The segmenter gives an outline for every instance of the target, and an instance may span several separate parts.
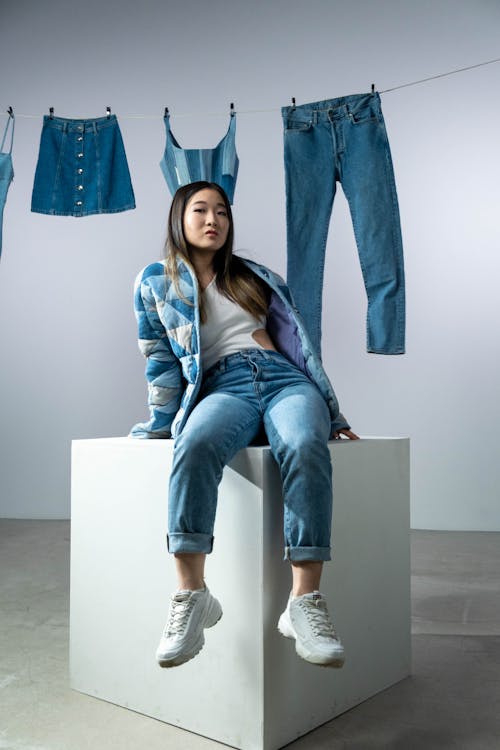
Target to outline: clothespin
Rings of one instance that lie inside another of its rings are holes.
[[[7,111],[8,115],[12,118],[14,118],[14,114],[12,106],[9,106],[8,110]]]
[[[295,108],[296,105],[296,101],[295,97],[292,97],[292,108]]]
[[[373,82],[371,85],[371,90],[372,96],[375,92],[375,85]]]
[[[106,108],[107,119],[110,119],[111,113],[111,109],[108,105]]]
[[[50,119],[53,119],[54,117],[54,107],[50,107],[49,109],[49,113]]]
[[[169,110],[167,106],[166,106],[164,110],[164,118],[165,118],[169,116]]]
[[[230,104],[230,115],[231,117],[234,116],[235,113],[234,108],[234,104],[232,101]]]

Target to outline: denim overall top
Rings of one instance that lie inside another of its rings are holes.
[[[225,191],[232,205],[239,163],[235,146],[236,116],[232,112],[228,129],[225,135],[214,149],[183,149],[176,140],[170,128],[170,119],[168,113],[164,118],[166,133],[166,143],[163,157],[160,166],[171,194],[174,195],[178,188],[184,185],[201,180],[214,182],[222,187]]]
[[[3,212],[9,187],[14,175],[11,153],[12,153],[15,120],[13,114],[8,117],[0,147],[0,256],[2,251],[2,232]],[[9,126],[11,126],[10,141],[9,152],[4,152],[3,149],[8,134]]]

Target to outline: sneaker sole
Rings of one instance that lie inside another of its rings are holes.
[[[165,668],[169,668],[181,665],[194,658],[203,648],[205,640],[203,630],[202,630],[199,638],[191,651],[186,654],[182,654],[172,658],[164,659],[157,657],[157,661],[160,667]],[[203,629],[208,628],[215,626],[222,616],[223,612],[220,604],[217,599],[212,598]]]
[[[284,612],[279,619],[278,626],[278,630],[284,637],[295,640],[295,649],[297,654],[304,660],[317,666],[336,668],[342,668],[345,662],[345,655],[327,659],[320,657],[316,657],[302,647],[300,643],[297,639],[295,631],[292,624]]]

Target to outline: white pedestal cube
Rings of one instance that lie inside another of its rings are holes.
[[[333,562],[325,564],[321,587],[346,650],[346,662],[342,670],[313,666],[296,656],[294,641],[281,637],[276,628],[280,613],[285,608],[291,584],[290,565],[283,558],[281,483],[278,470],[268,447],[250,447],[240,452],[224,473],[220,488],[213,553],[207,558],[206,580],[223,607],[223,617],[215,627],[205,631],[206,645],[196,658],[178,668],[160,669],[154,655],[166,618],[170,593],[176,588],[173,559],[166,550],[167,493],[173,441],[108,438],[73,441],[72,459],[70,670],[72,688],[244,750],[276,750],[410,674],[409,448],[408,438],[375,438],[329,443],[334,469]]]

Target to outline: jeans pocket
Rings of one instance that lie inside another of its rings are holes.
[[[371,103],[366,103],[349,112],[349,118],[354,125],[379,121],[379,110]]]
[[[312,127],[312,120],[301,120],[288,117],[286,121],[285,126],[285,132],[287,133],[304,132],[309,131]]]

